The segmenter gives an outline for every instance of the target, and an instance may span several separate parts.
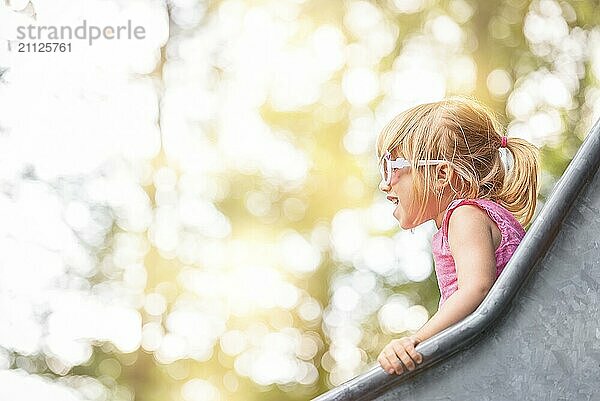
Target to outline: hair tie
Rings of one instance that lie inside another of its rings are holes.
[[[504,166],[506,173],[510,174],[513,168],[514,164],[514,160],[511,150],[507,149],[507,145],[508,137],[506,136],[501,136],[501,145],[499,149],[498,149],[501,162]]]

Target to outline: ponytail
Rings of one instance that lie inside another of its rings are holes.
[[[497,200],[499,204],[511,212],[520,223],[525,227],[531,221],[536,207],[538,188],[538,178],[539,152],[538,148],[524,139],[511,137],[507,140],[506,145],[507,150],[511,153],[513,162],[511,167],[506,173],[502,187],[496,195]]]

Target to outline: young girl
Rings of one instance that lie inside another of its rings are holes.
[[[393,214],[403,229],[410,229],[432,219],[439,230],[433,235],[432,247],[436,273],[441,294],[438,310],[430,320],[413,335],[393,340],[380,352],[378,360],[383,369],[390,374],[403,372],[403,366],[412,371],[417,363],[422,363],[422,355],[415,351],[415,346],[471,314],[481,303],[525,235],[524,227],[530,222],[535,209],[537,194],[538,155],[536,147],[523,139],[506,137],[499,134],[502,130],[494,113],[471,97],[452,97],[438,102],[418,105],[398,115],[384,127],[377,140],[377,155],[383,177],[379,187],[396,206]]]

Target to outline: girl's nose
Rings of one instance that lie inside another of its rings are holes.
[[[379,184],[379,189],[383,192],[388,192],[391,188],[392,187],[388,184],[382,179]]]

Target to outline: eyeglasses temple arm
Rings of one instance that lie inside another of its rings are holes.
[[[429,160],[427,161],[421,160],[419,161],[418,162],[418,166],[437,165],[437,164],[446,163],[450,164],[451,163],[445,160]]]

